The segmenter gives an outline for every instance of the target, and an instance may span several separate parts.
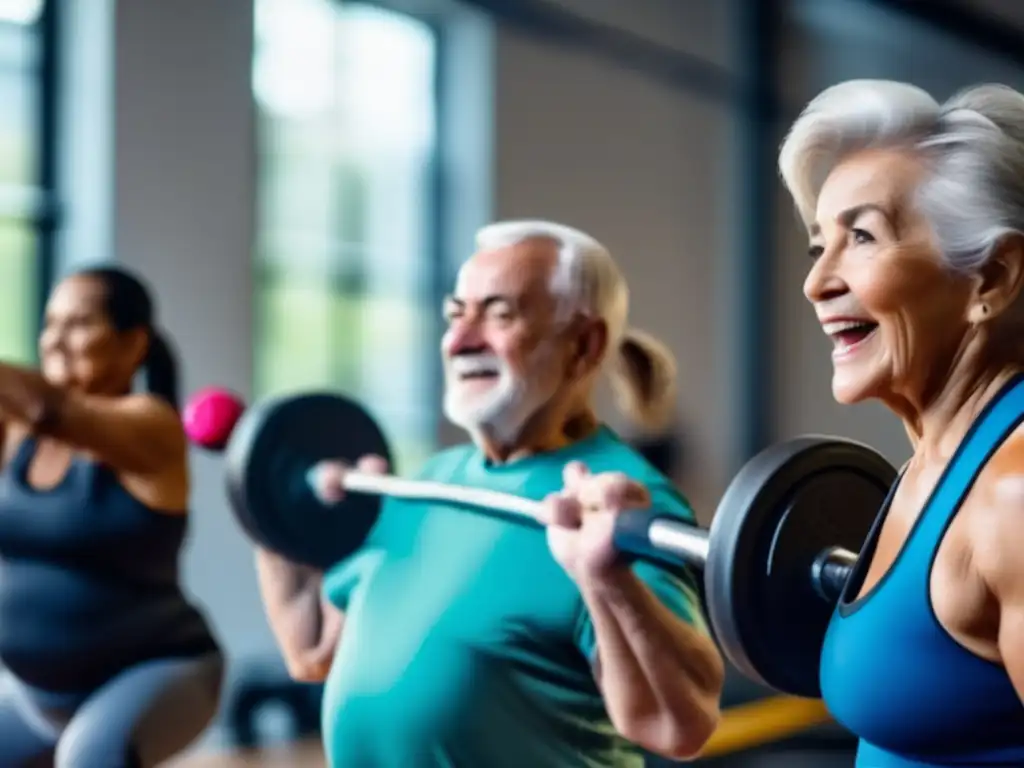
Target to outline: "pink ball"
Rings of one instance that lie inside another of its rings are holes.
[[[215,387],[208,387],[198,391],[189,399],[182,413],[183,424],[187,436],[191,442],[209,450],[220,451],[226,446],[233,430],[243,413],[245,408],[243,400],[238,394],[226,389]]]

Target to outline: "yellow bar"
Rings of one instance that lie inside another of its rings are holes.
[[[811,728],[828,722],[832,719],[822,701],[788,696],[776,696],[729,708],[724,711],[719,726],[701,753],[699,757],[712,757],[736,752],[781,740]]]
[[[783,696],[776,696],[729,708],[724,711],[720,725],[699,756],[708,758],[741,751],[781,740],[815,726],[831,721],[831,717],[820,700]],[[301,765],[324,766],[323,753],[319,743],[313,740],[301,745],[295,745],[277,752],[273,749],[181,758],[170,762],[168,768],[224,768],[261,765],[269,768]]]

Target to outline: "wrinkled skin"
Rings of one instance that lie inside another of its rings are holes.
[[[905,154],[879,151],[858,154],[838,166],[828,178],[819,197],[816,221],[811,228],[811,266],[803,289],[827,333],[844,321],[871,323],[871,331],[865,339],[855,331],[835,334],[833,394],[841,402],[848,404],[879,397],[902,416],[912,410],[924,410],[946,383],[946,378],[973,332],[969,313],[975,296],[976,280],[952,272],[942,263],[930,224],[913,204],[913,196],[925,170],[919,161]]]

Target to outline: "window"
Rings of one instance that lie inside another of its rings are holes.
[[[257,397],[328,388],[357,399],[376,417],[391,442],[397,465],[404,471],[414,468],[435,448],[440,304],[435,285],[439,260],[433,232],[438,218],[434,178],[436,150],[436,35],[430,26],[414,17],[373,6],[327,0],[257,0],[253,84],[258,113],[259,184],[255,273],[256,279],[255,378]]]
[[[0,102],[4,105],[0,113],[0,305],[4,308],[0,325],[0,360],[30,362],[36,358],[36,336],[43,292],[49,288],[50,261],[48,211],[52,210],[49,165],[52,132],[53,58],[51,9],[41,0],[0,0]]]

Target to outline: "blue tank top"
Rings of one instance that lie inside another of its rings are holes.
[[[860,739],[857,768],[945,768],[949,766],[1024,766],[1024,707],[1003,667],[981,658],[959,645],[938,622],[931,604],[929,582],[935,554],[949,526],[988,459],[1024,419],[1024,377],[1017,377],[1006,385],[977,418],[942,475],[891,568],[867,594],[856,600],[899,480],[894,485],[833,615],[823,646],[820,671],[823,698],[834,717]]]
[[[186,601],[179,583],[179,557],[186,533],[186,517],[155,512],[130,495],[107,466],[75,458],[61,482],[50,490],[37,490],[28,483],[28,468],[35,451],[36,441],[27,437],[0,476],[0,663],[27,686],[53,692],[89,692],[121,671],[137,663],[157,658],[199,655],[217,650],[217,644],[203,616]]]

